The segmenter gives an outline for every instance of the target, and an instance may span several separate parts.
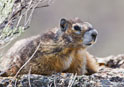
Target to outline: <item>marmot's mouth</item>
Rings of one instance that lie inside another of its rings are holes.
[[[84,44],[88,46],[93,45],[90,43],[86,43],[88,44]]]
[[[83,46],[90,46],[94,44],[96,42],[93,40],[85,43],[83,43]]]

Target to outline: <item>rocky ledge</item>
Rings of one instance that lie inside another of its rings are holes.
[[[116,56],[112,56],[103,58],[99,58],[98,60],[101,64],[102,65],[99,72],[91,75],[86,75],[78,76],[73,74],[67,73],[58,73],[51,76],[47,76],[31,74],[28,74],[20,76],[19,76],[15,81],[13,77],[0,77],[0,87],[124,87],[124,55],[120,55]]]

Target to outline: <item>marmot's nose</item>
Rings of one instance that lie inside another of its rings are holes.
[[[98,33],[97,32],[94,28],[92,31],[91,29],[91,36],[94,41],[95,41]]]

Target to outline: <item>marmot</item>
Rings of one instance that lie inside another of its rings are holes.
[[[5,71],[7,72],[3,74],[7,76],[11,76],[15,75],[20,68],[32,55],[35,51],[39,44],[39,47],[35,54],[28,64],[21,70],[19,74],[26,74],[28,73],[30,68],[31,68],[31,74],[35,74],[50,75],[54,73],[61,72],[76,73],[79,75],[85,74],[87,70],[90,74],[97,72],[99,68],[99,67],[96,61],[87,51],[87,47],[88,47],[95,43],[97,36],[97,32],[92,26],[90,23],[81,21],[79,18],[77,18],[69,20],[63,18],[60,20],[60,24],[59,27],[52,29],[50,29],[47,33],[40,35],[35,36],[25,39],[18,41],[11,47],[5,56],[3,56],[3,57],[0,64],[0,71]]]

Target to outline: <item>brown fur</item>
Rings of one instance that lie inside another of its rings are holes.
[[[97,64],[95,59],[86,51],[86,47],[83,47],[81,44],[82,41],[81,36],[76,36],[74,33],[76,32],[72,30],[72,24],[80,22],[83,26],[83,22],[75,19],[73,20],[69,20],[69,24],[68,29],[67,31],[63,32],[58,28],[52,29],[46,33],[42,35],[39,35],[25,39],[19,41],[14,44],[7,53],[2,59],[0,65],[0,70],[2,71],[6,71],[5,75],[6,74],[8,76],[12,76],[16,74],[16,73],[19,69],[32,55],[36,49],[39,43],[40,45],[40,46],[36,53],[30,62],[23,68],[19,74],[24,74],[28,73],[30,68],[31,68],[31,73],[33,74],[37,74],[50,75],[57,72],[62,72],[77,73],[78,75],[85,74],[87,69],[91,72],[89,73],[93,73],[98,71],[98,64]],[[86,30],[85,31],[85,28],[83,32],[82,30],[82,37]]]

